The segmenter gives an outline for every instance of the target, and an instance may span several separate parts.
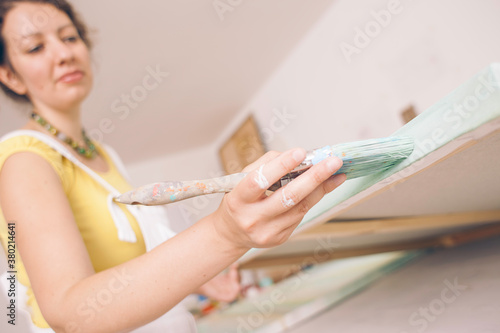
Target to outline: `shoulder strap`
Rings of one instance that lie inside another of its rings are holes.
[[[131,182],[131,179],[121,159],[114,149],[111,147],[103,143],[101,143],[102,146],[106,151],[111,159],[118,170],[127,181]]]
[[[133,230],[125,215],[113,200],[114,197],[121,193],[91,169],[76,158],[68,149],[55,139],[43,133],[31,130],[18,130],[9,133],[1,138],[0,142],[18,136],[31,136],[43,142],[58,152],[85,172],[90,176],[110,193],[107,199],[108,208],[118,232],[118,237],[120,240],[133,243],[137,241]]]
[[[0,141],[2,141],[18,136],[30,136],[35,138],[43,142],[52,148],[57,151],[63,156],[69,160],[80,168],[88,174],[111,193],[115,195],[119,195],[121,193],[117,190],[101,177],[91,169],[80,161],[71,153],[67,149],[67,148],[53,138],[43,133],[31,130],[18,130],[9,133],[1,138]]]

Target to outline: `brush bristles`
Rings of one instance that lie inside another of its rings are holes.
[[[383,171],[388,169],[399,163],[413,152],[414,146],[413,138],[407,137],[387,137],[389,138],[374,139],[330,146],[331,151],[330,156],[337,156],[343,160],[343,166],[336,174],[345,173],[348,179],[351,179]]]

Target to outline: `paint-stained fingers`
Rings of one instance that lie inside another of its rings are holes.
[[[260,166],[245,177],[232,192],[240,198],[244,202],[253,202],[261,198],[269,187],[269,186],[277,181],[283,176],[290,172],[305,159],[306,153],[304,149],[296,148],[278,155],[264,164],[260,162]]]
[[[303,218],[305,214],[325,196],[325,194],[329,193],[341,185],[346,179],[346,174],[341,174],[329,177],[322,185],[318,187],[310,194],[288,211],[281,215],[274,221],[274,225],[281,226],[282,229],[276,233],[277,237],[276,236],[277,243],[274,245],[279,245],[288,240]]]
[[[279,190],[269,197],[269,204],[274,206],[279,207],[279,213],[283,213],[288,210],[290,210],[314,192],[317,197],[320,192],[320,197],[318,200],[325,194],[331,184],[329,179],[342,165],[342,161],[336,157],[331,157],[312,167],[307,171]],[[313,206],[301,205],[309,209]],[[343,178],[334,178],[338,180]]]
[[[346,179],[345,174],[340,174],[331,177],[324,182],[305,198],[293,206],[289,210],[282,214],[274,221],[274,225],[283,228],[277,233],[278,245],[287,240],[302,220],[305,214],[324,197],[324,195],[331,192],[343,183]]]
[[[275,236],[276,242],[274,245],[279,245],[285,242],[291,235],[300,223],[308,210],[319,202],[323,198],[325,194],[329,193],[342,184],[346,179],[345,174],[340,174],[338,175],[332,176],[324,182],[305,198],[288,211],[278,217],[274,220],[272,225],[278,229],[275,231],[276,237]]]
[[[346,174],[338,174],[327,179],[322,185],[318,187],[310,194],[294,207],[295,213],[292,209],[292,214],[297,213],[302,216],[306,214],[308,210],[318,203],[325,195],[331,192],[345,182],[346,178]]]

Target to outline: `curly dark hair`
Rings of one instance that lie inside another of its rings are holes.
[[[3,27],[6,16],[10,10],[14,8],[16,4],[24,2],[47,4],[51,4],[62,12],[66,13],[78,31],[80,37],[90,50],[92,44],[88,36],[88,30],[86,26],[75,11],[70,3],[65,0],[0,0],[0,66],[8,66],[13,70],[9,60],[6,48],[6,45],[3,34]],[[29,98],[24,95],[19,95],[0,82],[0,86],[7,96],[19,101],[29,102]]]

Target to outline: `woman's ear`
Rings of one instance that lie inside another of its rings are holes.
[[[25,85],[16,73],[8,65],[0,66],[0,81],[6,86],[17,94],[20,95],[27,95],[27,89]]]

